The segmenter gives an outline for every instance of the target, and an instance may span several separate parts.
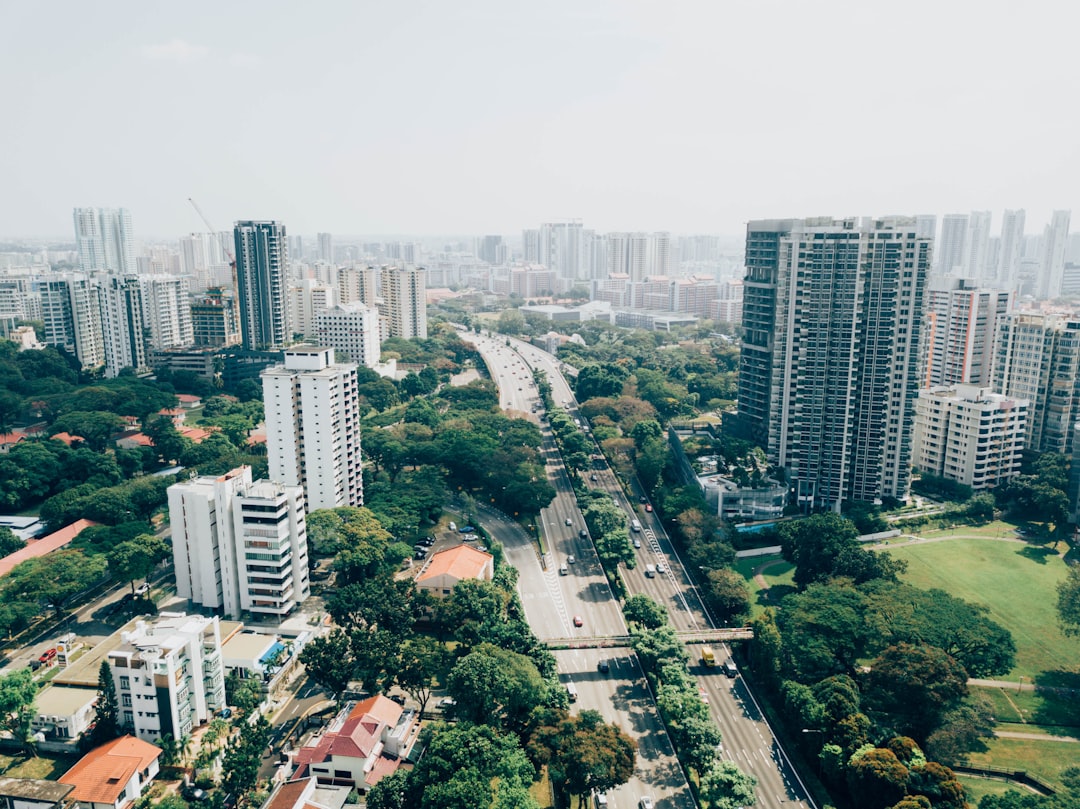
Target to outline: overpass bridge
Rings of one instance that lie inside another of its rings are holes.
[[[617,648],[625,647],[629,648],[632,644],[632,635],[613,635],[611,636],[599,636],[564,638],[549,638],[543,642],[550,649],[558,650],[563,649]],[[685,643],[705,644],[727,642],[752,639],[754,631],[749,627],[737,627],[707,630],[683,631],[676,632],[677,637]]]

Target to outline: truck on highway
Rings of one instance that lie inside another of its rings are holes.
[[[648,578],[654,578],[656,573],[656,566],[653,564],[647,564],[645,568],[645,576]]]
[[[568,694],[570,703],[576,702],[578,698],[578,693],[576,687],[573,682],[567,682],[566,687]]]
[[[716,665],[716,659],[715,654],[711,646],[706,645],[702,647],[701,654],[703,664],[711,667]]]
[[[640,521],[637,519],[632,519],[630,522],[630,527],[633,532],[641,532],[642,528]]]

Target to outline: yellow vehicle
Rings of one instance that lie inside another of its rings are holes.
[[[706,645],[702,647],[702,662],[707,666],[716,666],[716,660],[714,652],[711,646]]]

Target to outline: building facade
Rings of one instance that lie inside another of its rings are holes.
[[[190,307],[193,345],[197,347],[223,347],[237,345],[241,343],[235,296],[232,290],[219,287],[211,287],[205,294],[194,301]]]
[[[991,384],[994,347],[998,323],[1012,309],[1013,295],[1003,290],[977,288],[967,279],[944,278],[934,280],[928,287],[926,295],[926,314],[923,330],[924,359],[925,365],[922,386],[927,387],[961,384],[983,387]]]
[[[918,235],[914,218],[820,220],[767,220],[748,223],[743,318],[744,336],[740,367],[737,430],[766,449],[770,464],[784,468],[798,504],[806,510],[837,510],[845,500],[905,499],[910,479],[911,427],[918,387],[918,351],[925,281],[930,266],[932,239]]]
[[[74,225],[80,268],[83,272],[109,272],[121,274],[135,273],[137,269],[134,253],[132,222],[130,212],[124,208],[75,208],[74,213]]]
[[[240,221],[235,224],[234,233],[239,314],[243,347],[248,350],[273,350],[282,348],[289,343],[287,292],[288,255],[285,225],[275,221]]]
[[[172,485],[168,490],[177,594],[200,606],[221,612],[228,617],[239,617],[243,612],[279,618],[289,613],[307,598],[310,592],[303,490],[298,486],[252,480],[250,467],[243,466],[219,477],[202,477]]]
[[[124,368],[133,368],[138,374],[148,371],[146,336],[144,327],[142,289],[138,275],[109,275],[100,278],[101,329],[104,354],[105,377],[116,377]]]
[[[190,283],[188,277],[163,274],[140,276],[143,324],[148,333],[150,348],[160,351],[191,346],[194,341],[191,306],[189,299]]]
[[[334,348],[304,345],[285,350],[283,365],[267,368],[262,374],[270,477],[290,486],[303,486],[309,510],[363,505],[357,364],[334,364]]]
[[[1030,403],[991,392],[991,388],[958,384],[948,387],[937,387],[920,391],[915,414],[913,465],[918,471],[958,482],[979,492],[1000,486],[1019,473]]]
[[[194,728],[209,721],[216,710],[225,707],[225,686],[222,662],[219,618],[164,612],[151,621],[138,621],[134,630],[121,634],[121,644],[108,655],[119,708],[119,723],[145,741],[156,742],[166,735],[178,740],[190,734]]]
[[[407,338],[427,338],[426,269],[411,267],[384,267],[382,271],[382,298],[384,302],[384,314],[389,324],[389,336]]]
[[[334,306],[316,313],[316,323],[315,332],[320,346],[333,348],[337,352],[345,355],[349,361],[373,369],[380,361],[380,330],[378,309],[360,302]]]

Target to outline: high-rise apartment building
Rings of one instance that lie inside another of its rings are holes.
[[[1026,448],[1040,453],[1051,452],[1069,454],[1073,451],[1073,427],[1080,418],[1080,322],[1055,315],[1013,313],[1002,319],[999,328],[993,372],[993,390],[1007,396],[1031,401],[1027,429]]]
[[[948,214],[943,217],[941,236],[937,244],[935,252],[934,269],[938,275],[952,275],[961,276],[965,274],[967,264],[965,260],[967,256],[966,243],[968,232],[968,216],[961,214]]]
[[[976,279],[980,283],[985,283],[993,277],[990,271],[990,256],[989,245],[992,216],[991,211],[973,211],[969,216],[964,248],[965,249],[964,262],[966,269],[965,276],[972,279]]]
[[[317,312],[315,316],[317,340],[320,346],[332,348],[350,361],[369,368],[374,368],[380,360],[380,326],[378,309],[358,301],[350,304],[340,304]]]
[[[79,255],[80,269],[84,272],[109,272],[121,274],[135,273],[137,269],[134,253],[132,222],[130,212],[124,208],[75,208],[74,213],[74,222],[77,250]]]
[[[39,284],[45,330],[45,344],[62,347],[75,356],[84,370],[97,368],[105,364],[105,353],[101,317],[101,287],[92,279],[83,273],[68,273],[48,276]]]
[[[538,236],[538,262],[555,272],[557,276],[565,281],[587,280],[587,275],[584,271],[585,264],[583,226],[580,220],[542,224]]]
[[[290,285],[288,289],[289,311],[289,329],[292,334],[304,337],[314,337],[316,333],[316,314],[336,304],[336,287],[314,279],[307,278]]]
[[[294,486],[303,486],[309,510],[363,505],[357,370],[356,364],[334,364],[334,348],[305,345],[286,349],[283,364],[265,369],[262,374],[270,478]]]
[[[914,218],[867,220],[806,219],[752,221],[747,227],[743,317],[744,336],[740,368],[737,429],[766,448],[770,464],[784,468],[798,504],[806,510],[839,510],[845,500],[871,501],[907,497],[911,458],[911,427],[918,388],[918,352],[925,279],[930,266],[932,239],[917,235]]]
[[[318,256],[320,261],[330,264],[334,264],[333,245],[332,233],[321,232],[317,234],[318,250]]]
[[[1013,294],[1002,290],[978,288],[969,280],[946,277],[939,277],[929,284],[926,295],[926,314],[923,325],[923,338],[925,367],[921,384],[924,388],[961,384],[983,387],[991,385],[995,338],[998,323],[1011,310]]]
[[[673,268],[671,239],[669,233],[607,233],[608,250],[607,248],[608,273],[629,274],[631,281],[641,281],[650,276],[668,276]]]
[[[948,387],[937,387],[920,391],[915,413],[913,467],[919,471],[961,483],[979,492],[1000,486],[1019,473],[1030,403],[991,392],[991,388],[959,384]]]
[[[477,257],[482,261],[494,265],[501,265],[506,263],[507,259],[507,252],[501,235],[486,235],[477,240]]]
[[[110,275],[100,279],[101,326],[104,351],[105,377],[116,377],[124,368],[133,368],[138,374],[148,370],[143,314],[142,289],[137,275]]]
[[[1067,210],[1055,210],[1052,215],[1050,223],[1045,227],[1042,243],[1038,298],[1051,299],[1062,295],[1066,247],[1068,239],[1071,212]]]
[[[527,229],[522,232],[523,248],[522,259],[525,264],[535,264],[540,262],[540,231],[536,229]]]
[[[1018,285],[1024,244],[1025,209],[1012,210],[1007,208],[1003,215],[996,277],[998,285],[1007,290],[1013,290]]]
[[[243,347],[248,350],[279,350],[290,342],[287,299],[288,267],[288,255],[285,225],[275,221],[240,221],[235,224],[234,233],[239,314]]]
[[[193,344],[197,347],[224,347],[238,345],[241,341],[234,294],[233,290],[212,286],[204,295],[193,301],[190,307],[193,339]]]
[[[371,306],[376,305],[378,292],[378,273],[375,267],[369,266],[356,266],[339,269],[337,283],[337,299],[339,303],[346,304],[358,302]]]
[[[246,613],[273,618],[283,618],[307,598],[310,592],[303,488],[265,480],[253,481],[250,467],[244,466],[218,477],[205,476],[177,483],[168,488],[177,595],[234,619]]]
[[[148,333],[151,348],[158,351],[191,346],[194,341],[191,313],[189,277],[160,274],[140,276],[143,312],[143,323]]]
[[[107,653],[119,709],[118,722],[132,729],[137,738],[158,743],[165,735],[177,740],[187,738],[194,728],[210,721],[217,710],[226,707],[224,666],[222,662],[219,618],[171,612],[163,612],[151,621],[139,620],[132,631],[122,632],[120,645]]]
[[[382,311],[389,323],[389,336],[407,338],[427,338],[426,270],[422,268],[410,267],[405,268],[389,266],[382,269],[382,281],[381,286],[383,305]]]

